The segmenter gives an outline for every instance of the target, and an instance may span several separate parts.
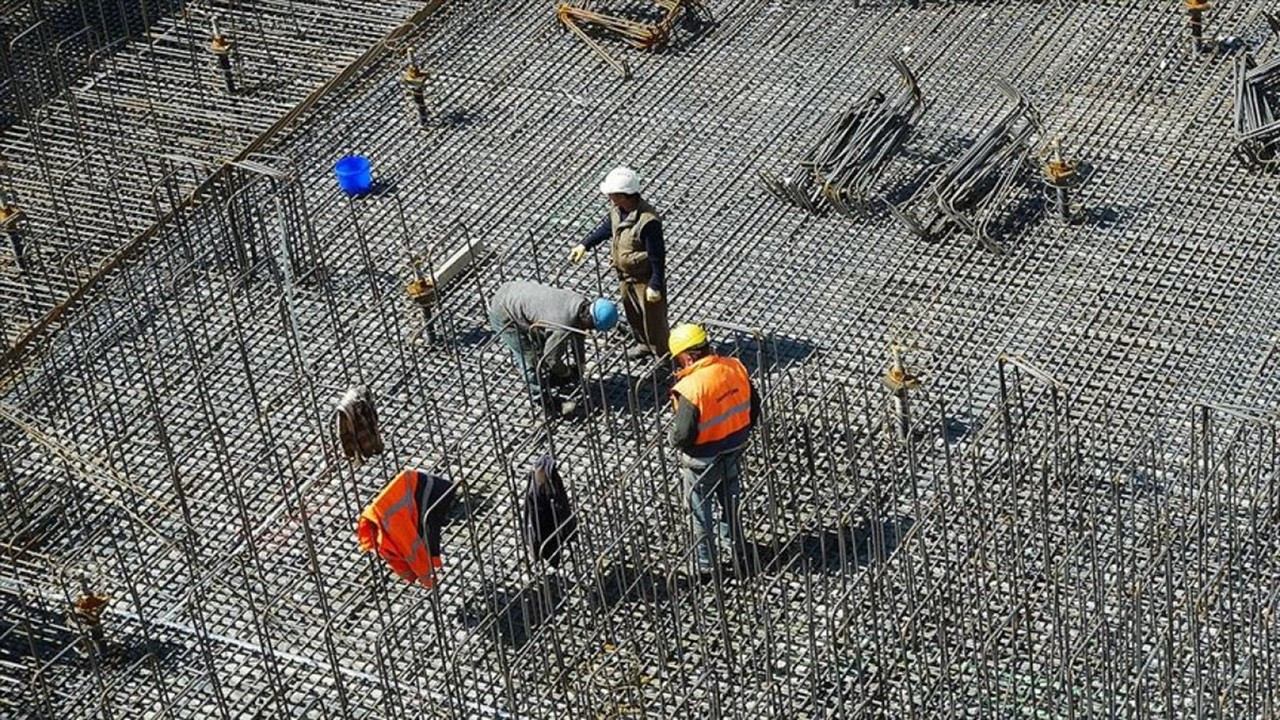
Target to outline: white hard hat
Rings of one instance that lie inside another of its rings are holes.
[[[640,193],[640,186],[639,177],[635,171],[625,166],[619,166],[610,171],[600,185],[600,191],[606,195],[614,193],[636,194]]]

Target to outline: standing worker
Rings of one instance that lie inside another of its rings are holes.
[[[741,496],[740,459],[751,430],[761,415],[760,400],[744,366],[738,359],[717,355],[711,350],[705,328],[694,324],[682,324],[671,332],[669,350],[679,367],[671,394],[675,416],[668,439],[678,451],[685,492],[692,512],[697,543],[696,556],[699,573],[705,575],[714,571],[718,554],[713,533],[713,496],[719,502],[721,513],[718,536],[731,549],[736,563],[746,562],[739,509]]]
[[[584,365],[584,348],[583,337],[588,330],[609,331],[617,324],[618,314],[616,304],[606,298],[592,301],[573,291],[530,281],[511,281],[500,286],[491,298],[489,318],[493,329],[511,350],[522,373],[532,400],[543,407],[551,417],[573,414],[576,404],[545,391],[539,373],[540,364],[549,384],[564,387],[573,384],[572,372],[565,361],[566,351],[571,347],[579,373]]]
[[[636,342],[628,351],[628,357],[639,359],[651,354],[662,355],[668,344],[668,328],[665,275],[665,246],[661,219],[654,207],[641,197],[639,177],[635,171],[626,167],[617,167],[608,173],[599,188],[610,200],[610,212],[583,242],[573,247],[570,253],[570,262],[580,263],[588,252],[610,238],[610,261],[619,278],[622,303]]]

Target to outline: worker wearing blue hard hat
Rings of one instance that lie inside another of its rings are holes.
[[[584,337],[587,330],[609,331],[617,325],[619,312],[615,303],[606,299],[589,300],[577,292],[530,281],[511,281],[500,286],[491,297],[489,319],[493,329],[510,349],[521,372],[531,399],[552,417],[571,415],[576,409],[576,403],[560,395],[575,385],[574,368],[580,370],[584,364]],[[573,354],[573,367],[565,359],[570,349]]]

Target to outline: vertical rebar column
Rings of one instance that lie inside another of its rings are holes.
[[[1186,0],[1186,6],[1188,17],[1188,24],[1195,52],[1205,52],[1210,46],[1205,45],[1203,41],[1204,21],[1204,14],[1210,7],[1208,0]]]
[[[1071,223],[1079,218],[1081,212],[1071,206],[1070,190],[1078,177],[1078,162],[1066,160],[1063,155],[1059,141],[1056,137],[1049,144],[1044,154],[1041,168],[1050,206],[1062,223]]]
[[[68,616],[68,623],[71,628],[79,633],[78,651],[87,662],[92,661],[101,662],[108,657],[108,648],[102,618],[102,614],[109,603],[109,597],[91,590],[87,577],[81,576],[79,580],[80,593],[70,605]]]
[[[216,17],[211,21],[212,27],[212,35],[209,45],[210,52],[214,54],[219,70],[224,82],[227,94],[232,94],[236,92],[233,65],[233,54],[235,45],[233,39],[223,34],[219,26]]]
[[[412,52],[408,52],[408,65],[401,77],[400,82],[406,95],[410,100],[417,112],[419,125],[425,128],[434,124],[433,113],[427,102],[427,85],[431,78],[430,73],[419,65]]]
[[[919,386],[919,379],[907,372],[903,364],[901,347],[895,345],[891,348],[892,358],[890,367],[883,379],[883,383],[890,392],[890,412],[894,422],[898,438],[905,441],[911,438],[911,419],[909,391]]]

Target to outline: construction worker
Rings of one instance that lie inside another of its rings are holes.
[[[583,337],[588,330],[608,331],[617,325],[618,315],[616,304],[606,299],[589,300],[576,292],[531,281],[511,281],[500,286],[491,298],[489,318],[491,325],[511,350],[522,373],[532,400],[554,417],[572,414],[576,409],[576,403],[553,396],[553,392],[545,392],[539,374],[540,365],[549,384],[565,387],[573,384],[572,372],[565,360],[565,353],[572,347],[576,367],[580,370],[584,364]]]
[[[635,171],[626,167],[617,167],[608,173],[600,186],[600,191],[609,198],[610,212],[585,239],[570,250],[570,262],[580,263],[588,252],[609,238],[611,263],[619,278],[622,303],[636,342],[628,351],[628,357],[639,359],[651,354],[662,355],[668,344],[668,329],[665,268],[665,246],[661,219],[654,208],[641,197],[639,177]]]
[[[713,531],[713,497],[719,504],[722,512],[717,534],[732,551],[736,562],[746,561],[739,511],[741,493],[740,458],[752,428],[759,419],[761,410],[759,397],[742,363],[736,359],[715,354],[710,347],[705,329],[696,324],[683,324],[671,331],[669,349],[678,366],[671,396],[675,417],[669,433],[669,441],[678,451],[681,473],[694,522],[697,566],[700,574],[710,574],[717,564],[718,552]]]

